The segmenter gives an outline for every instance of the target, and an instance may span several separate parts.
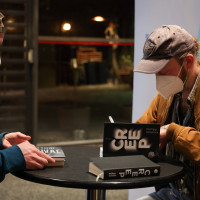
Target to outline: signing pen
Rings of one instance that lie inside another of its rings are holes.
[[[111,123],[114,123],[114,121],[112,117],[110,116],[108,117]]]

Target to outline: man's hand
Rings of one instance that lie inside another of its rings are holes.
[[[166,136],[167,129],[169,125],[170,124],[166,125],[165,125],[160,128],[160,139],[159,150],[162,151],[162,150],[166,145],[167,141]]]
[[[51,163],[55,163],[55,160],[49,156],[44,153],[40,151],[32,144],[31,144],[27,141],[22,143],[21,143],[18,145],[22,152],[25,158],[26,164],[26,169],[32,169],[30,170],[36,169],[40,169],[44,168],[45,165],[50,162]]]
[[[16,145],[29,140],[31,139],[31,137],[21,133],[22,132],[11,132],[13,133],[9,133],[5,135],[4,136],[2,142],[4,147],[7,148],[12,147],[10,146]]]

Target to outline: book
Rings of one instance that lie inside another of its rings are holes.
[[[105,122],[104,125],[103,151],[103,157],[111,156],[136,155],[144,155],[148,158],[154,161],[157,161],[159,156],[159,151],[160,129],[160,125],[158,124],[153,123],[149,124],[127,123],[111,123]]]
[[[159,175],[160,173],[160,166],[159,164],[154,162],[147,158],[143,155],[134,155],[132,156],[127,156],[107,157],[101,157],[91,158],[91,162],[89,162],[89,172],[103,179],[116,179],[127,178],[142,177]]]
[[[56,166],[64,166],[65,158],[66,157],[64,152],[62,148],[63,147],[52,147],[38,146],[37,148],[44,153],[48,155],[53,158],[56,162],[54,163],[49,163],[46,165],[47,167]]]

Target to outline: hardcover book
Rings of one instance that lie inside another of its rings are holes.
[[[125,123],[104,123],[104,129],[103,152],[103,157],[111,156],[136,155],[144,155],[148,158],[154,161],[158,161],[159,151],[160,129],[160,125],[158,124],[147,124]]]
[[[147,158],[143,155],[135,155],[131,156],[127,156],[107,157],[101,157],[91,158],[91,162],[89,164],[89,172],[103,179],[116,179],[127,178],[142,177],[159,175],[160,171],[160,165],[154,162]]]
[[[38,146],[37,148],[44,153],[48,155],[54,159],[55,159],[56,162],[54,163],[49,163],[45,166],[64,166],[65,159],[65,155],[63,150],[62,147],[50,147]]]

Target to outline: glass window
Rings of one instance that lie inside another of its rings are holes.
[[[111,115],[116,122],[131,122],[132,104],[133,63],[134,13],[134,2],[130,0],[110,1],[94,1],[90,0],[69,2],[65,1],[44,0],[40,1],[39,26],[39,91],[38,95],[39,109],[38,121],[39,125],[38,129],[39,135],[37,139],[40,142],[71,141],[95,139],[102,139],[103,135],[104,122],[108,122],[108,116]],[[103,21],[94,21],[95,16],[101,16]],[[65,23],[65,30],[63,26]]]

